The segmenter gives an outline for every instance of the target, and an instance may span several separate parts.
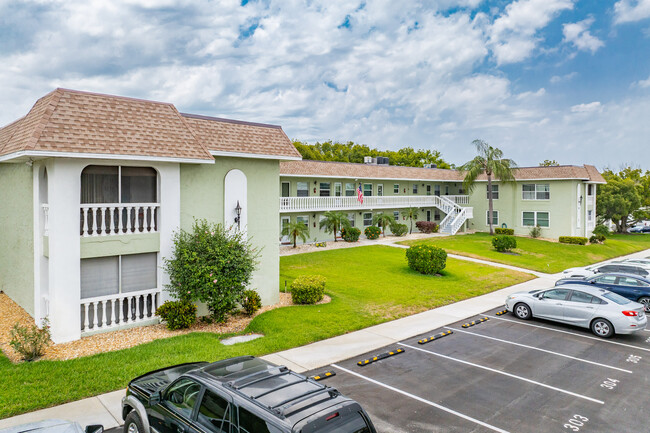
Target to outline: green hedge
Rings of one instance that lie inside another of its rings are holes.
[[[358,241],[359,238],[361,233],[360,229],[359,229],[355,227],[351,227],[349,228],[345,228],[341,229],[341,238],[347,242],[354,242]]]
[[[374,226],[370,226],[365,229],[364,233],[367,239],[373,240],[378,238],[379,237],[381,233],[381,229],[378,227]]]
[[[560,236],[558,240],[559,240],[560,243],[571,244],[586,245],[586,244],[588,240],[586,237],[570,236]]]
[[[261,308],[262,304],[261,299],[259,295],[255,290],[248,289],[243,292],[243,298],[241,303],[244,310],[247,315],[251,316]]]
[[[604,235],[600,234],[594,234],[589,238],[589,242],[592,244],[603,243],[606,239],[606,237]]]
[[[398,236],[405,236],[408,231],[408,227],[406,224],[402,224],[395,221],[394,222],[390,224],[390,230],[393,235]]]
[[[295,304],[314,304],[323,299],[326,280],[325,276],[317,275],[301,275],[294,280],[291,285],[291,289],[292,299]]]
[[[439,273],[446,265],[447,252],[444,249],[430,245],[413,245],[406,252],[406,257],[409,267],[414,270],[423,274],[430,275]]]
[[[156,314],[166,323],[167,329],[174,330],[188,328],[196,321],[196,316],[197,306],[190,302],[185,300],[181,300],[177,301],[166,301],[156,309]]]
[[[514,236],[504,235],[499,235],[492,238],[492,244],[495,249],[500,252],[504,252],[509,251],[517,247],[516,239]]]
[[[497,235],[514,235],[514,229],[510,228],[502,228],[498,227],[494,229],[494,233]]]

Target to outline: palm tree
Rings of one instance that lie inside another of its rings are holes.
[[[337,234],[341,228],[350,228],[350,222],[347,216],[344,212],[338,211],[328,211],[323,214],[324,219],[320,221],[320,228],[325,228],[327,233],[334,233],[334,241],[337,242]]]
[[[410,220],[410,229],[409,233],[411,234],[412,232],[413,220],[418,218],[418,208],[410,207],[411,208],[407,208],[402,211],[402,215]]]
[[[505,182],[514,182],[514,176],[513,171],[517,166],[513,160],[503,158],[503,152],[499,149],[491,146],[483,140],[477,139],[471,143],[475,145],[478,154],[475,158],[458,168],[464,175],[463,188],[470,193],[473,189],[477,179],[482,173],[487,176],[487,193],[489,202],[488,215],[490,234],[494,235],[492,222],[493,206],[492,181],[493,177]]]
[[[393,220],[394,217],[391,215],[386,213],[382,213],[380,214],[375,214],[373,218],[373,223],[382,228],[382,234],[384,238],[385,236],[385,230],[386,226],[390,225]]]
[[[304,223],[300,221],[296,221],[294,222],[290,222],[286,225],[282,231],[282,235],[291,236],[293,239],[293,248],[296,248],[296,243],[297,237],[300,237],[304,244],[306,242],[309,231],[308,226]]]

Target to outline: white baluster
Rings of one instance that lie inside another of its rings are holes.
[[[100,208],[101,222],[101,232],[102,236],[105,236],[106,234],[106,212],[107,208],[106,207],[102,207]]]
[[[84,303],[85,304],[82,304],[84,316],[84,331],[88,331],[89,327],[89,313],[88,304]]]
[[[136,306],[136,310],[135,321],[140,321],[140,301],[141,295],[139,295],[135,297]]]
[[[88,212],[89,208],[87,207],[83,207],[82,211],[83,219],[83,229],[82,233],[84,237],[88,236],[89,234],[88,216]]]
[[[96,214],[97,210],[96,206],[91,208],[92,212],[92,232],[93,230],[92,236],[97,236],[98,234],[97,225],[97,221]]]
[[[97,310],[97,302],[94,302],[92,303],[93,307],[93,330],[96,330],[98,325]]]
[[[115,225],[115,211],[116,207],[109,207],[109,212],[110,216],[108,226],[108,234],[112,234],[114,233],[116,228]]]
[[[123,211],[124,207],[123,206],[119,206],[118,208],[117,206],[118,212],[118,230],[117,234],[122,234],[123,232]]]
[[[155,206],[150,206],[149,209],[149,213],[150,217],[149,224],[148,232],[154,231],[155,233],[155,224],[154,220],[155,212]]]
[[[107,301],[102,301],[102,316],[101,320],[99,324],[100,327],[104,327],[107,325],[108,321],[106,315],[107,308],[106,307]]]

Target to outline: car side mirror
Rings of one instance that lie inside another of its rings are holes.
[[[104,426],[102,425],[87,425],[85,428],[85,433],[103,433],[104,431]]]
[[[162,398],[162,394],[161,391],[158,391],[151,394],[148,401],[150,407],[158,404],[160,403]]]

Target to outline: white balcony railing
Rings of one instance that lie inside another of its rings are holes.
[[[411,207],[428,207],[433,206],[441,209],[450,208],[450,201],[460,205],[469,204],[469,196],[462,195],[448,196],[424,196],[370,196],[364,197],[362,205],[358,200],[356,196],[320,197],[284,197],[280,198],[280,212],[302,212],[356,209],[404,208]]]
[[[594,197],[593,195],[591,196],[587,196],[587,206],[592,207],[593,207],[594,203]]]
[[[101,236],[140,233],[153,233],[158,232],[158,226],[160,206],[158,203],[104,203],[100,204],[82,204],[80,207],[80,228],[81,236],[85,237],[92,236]]]
[[[160,289],[151,289],[142,291],[110,295],[106,296],[82,299],[81,304],[81,332],[87,332],[105,330],[136,323],[155,318],[155,312],[160,302]]]

